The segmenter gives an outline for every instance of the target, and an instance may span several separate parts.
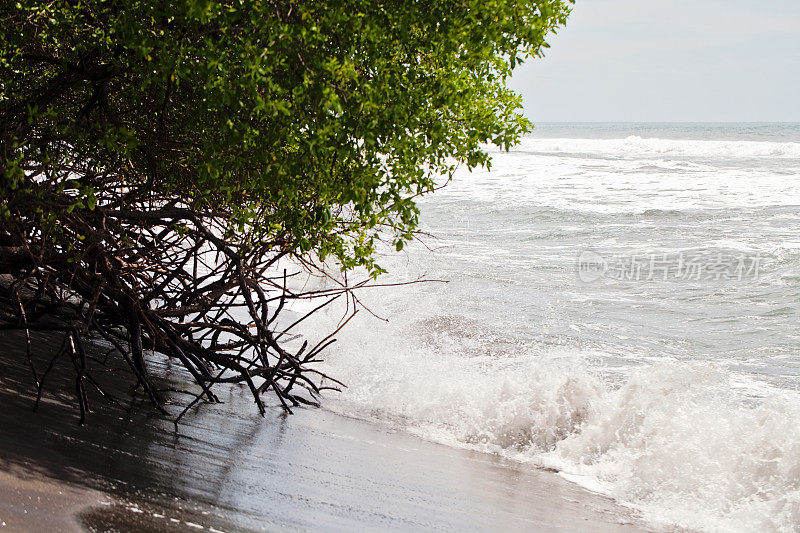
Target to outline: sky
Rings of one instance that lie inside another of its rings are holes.
[[[535,122],[570,121],[703,121],[713,122],[762,121],[800,122],[800,0],[577,0],[566,26],[549,39],[551,46],[544,59],[529,60],[515,72],[509,85],[523,95],[525,115]]]

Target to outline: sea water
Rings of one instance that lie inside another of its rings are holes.
[[[361,311],[326,354],[325,371],[349,384],[342,394],[326,397],[326,407],[455,446],[469,447],[560,470],[565,476],[636,508],[650,523],[712,531],[798,531],[800,523],[800,124],[542,124],[509,153],[493,149],[491,171],[460,169],[450,184],[421,202],[423,230],[431,234],[399,254],[384,254],[379,262],[391,271],[380,282],[428,279],[445,281],[361,290],[359,297],[371,312]],[[336,309],[323,320],[339,320]]]

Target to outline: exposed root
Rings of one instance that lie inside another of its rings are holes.
[[[220,214],[202,216],[192,210],[172,207],[155,210],[125,211],[99,207],[94,211],[61,220],[62,231],[74,234],[78,245],[69,251],[35,230],[25,235],[8,235],[18,246],[0,246],[0,271],[8,276],[0,291],[5,316],[0,318],[0,328],[25,330],[28,362],[37,392],[37,408],[48,376],[59,359],[68,358],[75,372],[75,391],[82,424],[90,410],[86,383],[110,403],[119,401],[106,392],[87,367],[87,339],[99,339],[109,347],[103,359],[92,359],[103,364],[112,356],[122,359],[135,380],[134,389],[141,388],[155,408],[165,414],[163,396],[155,385],[144,353],[154,351],[179,361],[197,387],[194,397],[174,420],[176,424],[195,404],[218,402],[213,389],[222,384],[245,383],[260,413],[266,412],[262,396],[272,392],[287,412],[300,405],[319,406],[319,393],[344,384],[313,368],[317,355],[334,341],[333,337],[356,313],[356,301],[350,288],[340,283],[330,288],[293,291],[288,282],[301,271],[326,276],[322,270],[313,271],[308,261],[293,262],[297,272],[275,274],[278,262],[292,259],[279,242],[253,244],[233,243],[225,238],[228,220]],[[293,331],[306,320],[340,297],[348,298],[348,312],[334,332],[309,347],[308,340],[299,345]],[[63,343],[40,376],[31,358],[31,330],[63,333]],[[280,317],[296,300],[320,300],[319,304],[292,321]]]

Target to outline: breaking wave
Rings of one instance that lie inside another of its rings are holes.
[[[325,405],[343,414],[378,421],[445,444],[485,451],[559,470],[569,478],[636,507],[651,523],[711,531],[793,531],[800,519],[800,395],[775,389],[756,402],[744,400],[728,373],[709,364],[690,364],[673,361],[643,366],[615,385],[588,368],[564,346],[526,347],[524,353],[511,353],[508,341],[495,353],[484,352],[494,339],[492,334],[458,317],[433,318],[437,334],[435,343],[424,337],[432,322],[411,324],[400,332],[388,326],[349,329],[329,356],[329,371],[350,385],[341,398],[330,397]],[[472,336],[463,336],[465,326]]]

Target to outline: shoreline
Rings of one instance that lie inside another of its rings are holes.
[[[292,452],[292,445],[270,452],[271,458],[260,465],[267,474],[260,480],[261,496],[278,500],[272,503],[257,502],[248,493],[252,485],[231,471],[229,480],[220,484],[217,502],[203,497],[193,500],[183,491],[163,502],[143,495],[139,487],[102,491],[33,472],[28,480],[0,470],[0,508],[11,531],[60,530],[71,531],[102,530],[101,525],[121,531],[146,528],[157,530],[180,525],[200,531],[253,531],[274,529],[343,531],[352,529],[478,531],[498,529],[514,531],[646,531],[631,513],[608,498],[590,492],[552,472],[515,463],[495,456],[430,443],[409,435],[385,432],[358,421],[320,410],[290,416],[301,420],[261,420],[261,424],[287,424],[280,431],[266,431],[284,440],[306,434],[298,455]],[[318,443],[328,447],[312,456]],[[16,501],[7,499],[8,493],[20,494]],[[294,480],[296,491],[284,490]],[[240,509],[233,508],[239,498]]]
[[[476,531],[494,530],[635,532],[648,530],[633,513],[608,498],[588,491],[552,472],[482,453],[444,446],[320,409],[301,409],[287,416],[274,406],[262,418],[240,388],[218,389],[224,403],[191,410],[175,432],[172,420],[158,416],[141,397],[121,408],[94,397],[87,426],[80,428],[68,385],[71,378],[65,361],[57,365],[38,414],[31,411],[33,397],[22,344],[6,333],[0,361],[8,370],[0,382],[0,427],[7,428],[0,442],[0,521],[21,520],[26,515],[19,499],[38,496],[36,514],[54,519],[75,516],[77,530],[169,530],[178,526],[197,531],[252,531],[277,529],[342,531],[354,529]],[[128,383],[114,374],[96,374],[121,399]],[[150,363],[167,369],[170,362],[154,360]],[[37,366],[47,356],[36,352]]]

